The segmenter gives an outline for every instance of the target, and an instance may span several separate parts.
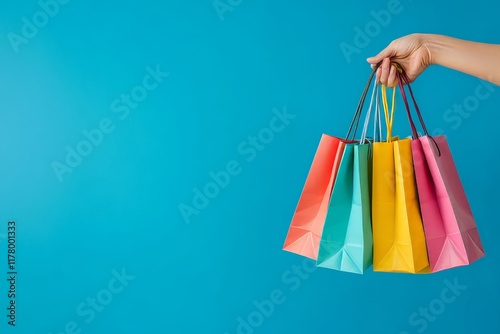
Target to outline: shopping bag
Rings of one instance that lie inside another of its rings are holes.
[[[352,133],[355,133],[357,129],[363,104],[372,79],[375,74],[379,64],[373,70],[362,94],[347,133],[345,139],[340,138],[323,134],[301,195],[290,225],[283,249],[315,260],[318,258],[319,244],[325,221],[332,188],[336,178],[340,162],[343,155],[345,144],[354,142],[353,138],[349,139]]]
[[[371,155],[371,144],[365,144],[367,130],[374,99],[377,94],[377,85],[374,85],[372,97],[359,143],[346,144],[336,180],[333,188],[327,215],[322,234],[317,262],[317,266],[348,272],[362,274],[372,265],[373,243],[371,227],[370,206],[370,177]],[[377,120],[377,112],[375,112],[375,120]]]
[[[372,265],[372,245],[370,209],[369,183],[368,178],[369,150],[368,144],[363,145],[347,144],[345,149],[332,195],[321,239],[317,265],[321,267],[356,273],[362,273]]]
[[[411,144],[418,190],[420,206],[422,214],[431,272],[435,272],[459,266],[467,265],[485,256],[484,250],[474,218],[447,141],[445,135],[430,137],[410,86],[408,78],[403,72],[400,76],[400,89],[404,100],[414,139]],[[424,136],[418,136],[411,114],[403,85],[403,82],[407,84],[415,109],[425,134]]]
[[[418,273],[425,270],[429,265],[423,225],[420,213],[413,167],[410,139],[399,139],[393,140],[392,133],[392,126],[394,117],[395,95],[395,90],[393,90],[393,97],[392,110],[389,116],[385,86],[382,90],[384,111],[387,128],[387,141],[373,143],[372,208],[372,220],[374,251],[373,266],[373,271]]]
[[[314,158],[288,232],[283,249],[315,260],[317,259],[320,239],[327,212],[332,187],[344,149],[345,144],[343,140],[339,138],[323,134]]]

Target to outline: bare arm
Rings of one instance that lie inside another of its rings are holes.
[[[375,57],[368,58],[367,61],[373,65],[383,60],[383,62],[377,73],[377,77],[380,82],[392,87],[397,84],[395,68],[390,65],[390,61],[396,61],[404,67],[411,81],[415,80],[428,66],[435,64],[443,66],[478,77],[500,86],[500,45],[472,42],[441,35],[429,34],[412,34],[395,40]]]
[[[484,79],[500,86],[500,45],[481,43],[462,40],[446,36],[438,35],[428,35],[428,40],[427,44],[431,54],[431,64],[437,64],[443,66]]]

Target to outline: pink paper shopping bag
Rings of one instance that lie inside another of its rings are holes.
[[[400,76],[400,87],[407,110],[414,139],[411,143],[414,167],[420,206],[423,220],[431,273],[459,266],[467,265],[477,260],[485,255],[476,224],[448,144],[445,136],[429,136],[411,89],[408,78],[403,72]],[[407,84],[419,119],[426,135],[419,137],[413,122],[404,90],[403,82]]]
[[[418,193],[423,219],[431,271],[434,272],[458,266],[467,265],[477,260],[485,255],[476,224],[445,136],[435,136],[431,141],[429,136],[424,136],[412,142],[412,148],[414,159],[419,159],[415,165]]]

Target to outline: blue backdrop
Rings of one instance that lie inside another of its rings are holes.
[[[487,256],[471,266],[423,276],[374,273],[355,275],[313,267],[311,261],[280,250],[322,132],[343,136],[371,68],[364,61],[399,36],[414,32],[440,33],[471,40],[499,43],[498,1],[478,1],[466,6],[450,0],[303,1],[181,0],[114,2],[66,0],[4,0],[0,5],[0,233],[3,282],[0,286],[2,333],[78,334],[83,333],[385,333],[491,333],[498,325],[499,226],[497,212],[499,195],[497,132],[499,121],[500,88],[441,67],[430,68],[413,85],[431,132],[446,133],[482,236]],[[7,264],[8,220],[16,221],[15,299],[8,297],[10,287]],[[411,134],[399,103],[395,133]],[[11,299],[16,304],[16,328],[7,323]]]

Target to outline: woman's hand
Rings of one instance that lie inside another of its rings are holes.
[[[459,71],[491,82],[500,86],[500,44],[489,44],[463,40],[442,35],[428,34],[412,34],[395,40],[376,56],[366,59],[373,66],[382,61],[382,65],[377,71],[377,81],[389,87],[395,87],[398,83],[395,66],[391,66],[390,62],[397,62],[403,67],[410,81],[414,81],[428,66],[435,64]]]
[[[426,43],[426,35],[422,34],[413,34],[397,39],[392,42],[376,56],[366,59],[373,67],[378,63],[382,61],[381,65],[376,72],[377,82],[384,84],[389,87],[394,87],[398,84],[398,80],[395,66],[391,66],[391,62],[398,62],[404,69],[411,82],[415,80],[426,68],[432,64],[432,55],[430,50]]]

